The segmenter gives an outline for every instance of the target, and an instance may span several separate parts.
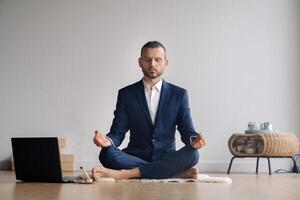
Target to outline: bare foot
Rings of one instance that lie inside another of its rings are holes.
[[[197,169],[195,168],[191,168],[187,170],[186,170],[183,172],[173,177],[174,178],[188,178],[197,179],[197,174],[199,173]]]
[[[108,178],[109,176],[103,172],[101,172],[105,169],[103,168],[105,167],[97,166],[93,168],[92,171],[92,178],[95,180],[101,178]]]
[[[106,168],[102,166],[97,166],[92,169],[92,175],[94,180],[101,178],[113,178],[117,180],[123,179],[136,178],[140,177],[140,173],[139,168],[136,168],[128,170],[117,170]]]

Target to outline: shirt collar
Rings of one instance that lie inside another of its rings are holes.
[[[153,89],[157,90],[159,93],[161,91],[162,85],[162,78],[160,81],[155,84],[152,88]],[[151,90],[150,86],[146,83],[144,79],[143,78],[144,89],[148,91],[150,91]]]

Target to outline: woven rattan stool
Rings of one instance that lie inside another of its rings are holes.
[[[297,173],[299,173],[299,170],[296,164],[294,157],[297,153],[299,149],[299,141],[297,137],[292,133],[275,133],[253,134],[248,134],[236,133],[232,134],[228,141],[228,145],[229,149],[233,156],[231,159],[228,170],[227,169],[227,174],[229,174],[231,169],[232,163],[235,158],[257,158],[256,167],[256,173],[258,173],[259,158],[267,158],[268,162],[269,173],[271,176],[271,169],[270,158],[288,158],[292,159]]]

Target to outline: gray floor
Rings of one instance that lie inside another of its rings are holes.
[[[14,173],[10,171],[0,171],[0,200],[18,199],[27,200],[70,199],[74,200],[93,199],[101,200],[112,199],[140,200],[149,199],[164,199],[173,200],[182,199],[187,200],[191,199],[212,200],[220,199],[225,200],[246,200],[250,199],[261,200],[300,200],[300,175],[294,174],[274,174],[270,176],[267,174],[261,174],[255,175],[254,173],[244,174],[229,174],[233,181],[232,184],[216,183],[154,183],[108,182],[104,183],[97,182],[91,185],[71,184],[29,183],[16,183]],[[208,174],[212,176],[226,176],[226,174]]]

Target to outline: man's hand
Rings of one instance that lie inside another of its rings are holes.
[[[198,149],[199,149],[205,146],[206,145],[206,141],[203,133],[200,132],[197,136],[193,136],[191,139],[191,142],[190,143],[193,148]]]
[[[111,141],[107,138],[106,137],[105,135],[96,130],[95,133],[95,135],[93,139],[94,144],[98,146],[99,147],[104,148],[112,145]]]

